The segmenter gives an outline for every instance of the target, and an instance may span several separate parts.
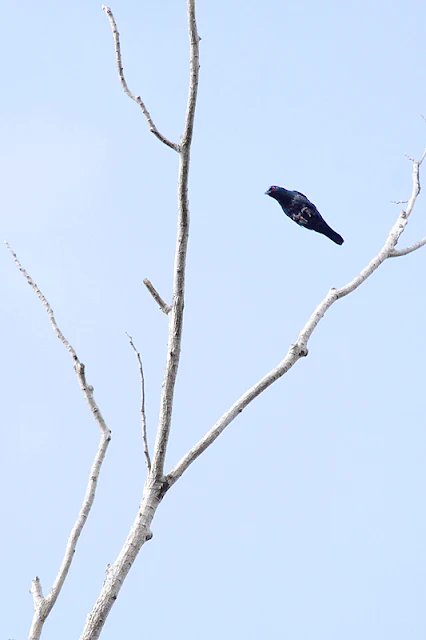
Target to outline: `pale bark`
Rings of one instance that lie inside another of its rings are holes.
[[[29,636],[29,640],[39,640],[44,623],[58,597],[72,562],[76,546],[94,501],[98,478],[101,468],[111,437],[110,431],[105,422],[94,398],[94,388],[87,384],[84,365],[79,359],[74,348],[65,337],[57,324],[52,308],[43,293],[21,264],[17,256],[8,243],[5,244],[11,253],[16,264],[28,283],[41,301],[47,312],[52,327],[58,338],[68,350],[74,362],[74,367],[82,393],[100,429],[100,441],[92,465],[84,498],[78,516],[69,536],[61,565],[52,587],[47,596],[43,597],[41,582],[38,577],[34,578],[31,588],[34,610]]]
[[[107,575],[99,596],[86,621],[81,640],[96,640],[99,636],[124,580],[143,544],[152,537],[150,526],[156,510],[168,487],[163,476],[164,463],[170,430],[175,384],[179,364],[182,338],[186,264],[189,227],[188,183],[191,147],[198,87],[199,65],[199,38],[197,30],[195,12],[195,0],[187,0],[188,27],[190,48],[190,77],[187,108],[183,133],[179,145],[173,145],[156,134],[167,146],[171,146],[179,152],[178,199],[178,216],[172,304],[170,309],[166,311],[164,300],[160,307],[169,317],[169,333],[166,365],[162,389],[159,419],[150,472],[146,481],[140,506],[134,522],[126,540],[115,562],[108,567]],[[122,85],[126,87],[122,71],[118,33],[113,15],[110,9],[105,9],[112,26],[116,50],[117,64]],[[152,123],[142,102],[136,99],[141,106],[149,125]],[[153,296],[159,302],[160,295]],[[127,91],[131,98],[136,98]]]
[[[180,142],[180,151],[178,185],[178,224],[174,271],[173,296],[170,314],[167,358],[162,390],[159,421],[154,449],[152,465],[152,472],[157,481],[162,480],[167,444],[170,430],[175,384],[180,358],[183,322],[187,245],[188,245],[189,222],[188,181],[189,176],[190,154],[193,132],[198,87],[199,69],[199,36],[197,30],[195,14],[195,0],[187,0],[187,6],[189,39],[190,45],[190,77],[187,108],[184,129]]]
[[[105,12],[109,20],[114,39],[116,58],[117,68],[121,84],[126,94],[139,105],[148,123],[151,132],[162,142],[167,146],[178,152],[180,151],[180,146],[166,138],[163,134],[161,134],[154,123],[149,111],[146,107],[140,96],[135,95],[129,88],[125,79],[122,63],[119,34],[114,17],[110,8],[102,4],[102,8]]]
[[[291,345],[286,355],[282,361],[242,395],[206,434],[203,438],[188,451],[165,478],[169,486],[175,483],[193,461],[203,453],[235,418],[242,412],[244,408],[277,380],[287,373],[299,359],[308,355],[307,344],[314,330],[329,308],[338,300],[350,294],[372,275],[385,260],[391,257],[402,256],[415,250],[426,244],[426,238],[408,248],[397,251],[395,247],[408,221],[420,192],[420,167],[426,155],[426,149],[420,160],[413,160],[413,169],[412,176],[413,184],[411,196],[408,202],[406,210],[402,210],[390,231],[382,248],[363,270],[347,284],[337,289],[332,288],[315,310],[301,331],[295,343]]]
[[[143,282],[155,301],[156,301],[162,311],[167,315],[171,312],[171,306],[167,305],[167,304],[163,299],[155,288],[152,284],[149,279],[145,278]]]
[[[141,384],[141,404],[142,438],[148,473],[137,514],[125,542],[114,563],[108,566],[104,583],[97,599],[87,618],[80,640],[97,640],[126,577],[144,543],[152,538],[151,525],[156,511],[166,492],[239,414],[261,393],[288,372],[299,359],[308,355],[308,343],[312,334],[325,314],[336,301],[350,294],[365,282],[388,258],[402,256],[415,251],[426,244],[426,237],[403,250],[395,248],[413,210],[420,188],[419,170],[426,153],[417,161],[413,159],[413,189],[405,210],[401,211],[382,248],[363,270],[348,283],[340,288],[332,288],[316,308],[281,362],[251,387],[228,409],[199,442],[190,449],[168,474],[164,475],[164,465],[171,424],[175,385],[179,366],[183,326],[186,262],[189,228],[188,184],[191,148],[198,88],[199,62],[199,42],[195,14],[195,0],[187,0],[187,9],[190,50],[190,76],[188,98],[184,127],[179,144],[169,140],[159,131],[142,99],[130,91],[123,73],[119,33],[111,9],[103,7],[112,29],[118,73],[121,85],[128,96],[139,105],[150,129],[159,140],[179,154],[177,235],[173,276],[173,295],[171,305],[166,303],[149,280],[145,278],[144,283],[161,309],[168,317],[168,342],[166,363],[161,396],[159,418],[152,460],[149,453],[146,422],[144,377],[141,357],[129,335],[130,343],[138,359]],[[101,466],[111,436],[93,396],[93,387],[87,386],[84,367],[73,348],[60,331],[49,303],[9,247],[17,265],[45,307],[55,333],[71,354],[81,389],[101,431],[101,439],[92,467],[85,497],[75,524],[70,534],[61,567],[48,595],[44,598],[39,577],[33,580],[31,591],[33,596],[34,614],[29,639],[36,640],[40,638],[44,622],[56,601],[68,572],[77,542],[92,505]]]
[[[395,249],[390,253],[389,257],[393,258],[394,257],[398,257],[406,255],[415,251],[422,247],[426,244],[426,236],[417,242],[403,249],[399,250]]]
[[[143,367],[142,360],[139,352],[135,346],[132,338],[128,333],[127,335],[129,339],[130,345],[134,351],[138,362],[140,379],[141,387],[141,406],[140,408],[141,418],[142,436],[143,448],[148,471],[150,471],[151,467],[151,463],[148,444],[147,432],[147,428],[145,406],[145,385]]]

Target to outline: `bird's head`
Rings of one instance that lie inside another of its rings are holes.
[[[273,185],[264,193],[267,195],[268,195],[273,198],[277,198],[277,196],[281,193],[285,191],[282,187],[277,186]]]

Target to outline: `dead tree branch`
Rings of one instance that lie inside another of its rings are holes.
[[[152,537],[150,526],[156,510],[168,489],[173,485],[189,466],[220,434],[251,401],[282,376],[301,358],[308,354],[307,344],[314,330],[328,309],[338,300],[356,289],[390,256],[406,224],[420,190],[419,168],[423,160],[413,162],[413,191],[406,210],[401,212],[392,228],[382,249],[352,281],[339,289],[332,289],[316,309],[283,360],[272,370],[238,399],[213,427],[181,460],[167,476],[162,475],[170,429],[175,384],[180,356],[183,316],[186,257],[189,225],[188,178],[191,145],[198,84],[199,56],[199,40],[195,19],[195,0],[187,0],[188,24],[190,44],[190,83],[185,125],[179,148],[180,156],[178,192],[179,216],[174,271],[173,297],[169,317],[169,336],[166,368],[163,383],[159,421],[151,468],[144,490],[139,510],[126,541],[115,562],[110,566],[101,593],[88,617],[80,640],[97,640],[124,580],[143,544]]]
[[[426,236],[417,242],[403,249],[399,250],[395,249],[390,253],[389,257],[391,258],[403,256],[413,252],[422,247],[426,244]]]
[[[159,421],[153,455],[152,468],[153,476],[158,480],[162,479],[167,445],[170,429],[175,384],[180,357],[183,322],[184,299],[186,264],[189,227],[188,183],[190,160],[190,152],[192,140],[199,78],[199,36],[197,30],[195,14],[195,0],[187,0],[188,27],[190,47],[190,77],[188,98],[184,130],[181,137],[178,188],[178,224],[174,271],[173,297],[169,323],[169,334],[166,367],[163,383]]]
[[[310,338],[317,325],[331,306],[338,300],[353,292],[369,277],[373,274],[386,259],[408,253],[417,249],[426,244],[426,238],[408,249],[396,252],[395,247],[407,223],[420,191],[420,179],[419,175],[420,167],[426,155],[426,149],[420,160],[413,160],[413,182],[412,193],[405,211],[402,210],[390,231],[383,247],[379,252],[360,273],[352,281],[338,289],[332,288],[315,310],[300,333],[295,343],[291,345],[284,359],[273,369],[242,395],[205,435],[202,439],[191,448],[166,477],[167,485],[171,487],[186,470],[216,439],[233,420],[257,397],[277,380],[287,373],[300,358],[308,355],[307,345]]]
[[[199,67],[199,38],[197,30],[195,12],[195,0],[187,0],[187,12],[190,49],[190,75],[188,99],[183,133],[179,145],[175,145],[156,134],[164,143],[178,151],[180,156],[178,183],[178,222],[173,285],[173,297],[169,317],[169,333],[166,365],[163,383],[158,428],[151,464],[151,469],[146,482],[138,512],[125,542],[115,562],[109,567],[105,581],[98,598],[87,618],[80,640],[97,640],[129,570],[144,543],[152,538],[150,526],[155,513],[168,488],[163,477],[164,462],[170,429],[175,384],[180,358],[183,322],[186,260],[189,226],[188,182],[190,161],[190,151],[192,140],[198,87]],[[115,23],[111,21],[112,14],[111,10],[106,10],[113,29],[120,79],[125,90],[127,86],[123,84],[120,51],[117,47],[118,35]],[[145,108],[144,114],[150,124]],[[166,307],[165,302],[163,306],[163,312]]]
[[[338,300],[350,294],[375,272],[386,259],[409,253],[426,244],[426,238],[406,249],[395,250],[397,243],[406,226],[420,190],[419,170],[426,153],[417,161],[413,160],[413,189],[405,211],[401,211],[381,250],[353,280],[338,289],[332,288],[316,308],[281,362],[241,396],[204,436],[199,442],[195,444],[168,474],[164,475],[165,458],[170,432],[175,386],[180,359],[183,325],[186,263],[190,216],[188,196],[188,182],[199,74],[199,41],[195,13],[195,0],[187,0],[187,14],[190,51],[189,60],[190,72],[188,98],[183,132],[179,144],[170,141],[158,131],[143,101],[130,91],[123,73],[119,34],[111,9],[103,7],[112,28],[119,79],[126,94],[139,105],[148,123],[150,129],[159,140],[179,154],[177,235],[173,276],[173,294],[171,306],[166,304],[148,279],[143,282],[164,313],[169,316],[167,357],[161,396],[159,418],[152,459],[148,450],[145,410],[145,393],[142,360],[129,335],[130,343],[137,356],[140,371],[141,397],[142,436],[148,473],[139,507],[127,537],[115,561],[108,568],[105,580],[98,597],[86,621],[80,640],[97,640],[126,577],[144,543],[152,538],[150,526],[158,507],[167,491],[199,456],[209,447],[230,423],[259,395],[290,370],[299,359],[308,355],[308,342],[315,329],[330,307]],[[50,305],[40,290],[23,268],[13,251],[8,247],[22,273],[45,307],[56,335],[70,352],[81,388],[101,431],[101,440],[93,463],[85,497],[76,522],[70,534],[62,564],[49,594],[44,598],[39,578],[34,578],[31,590],[34,604],[34,615],[29,640],[39,640],[43,625],[60,592],[71,563],[75,547],[94,500],[97,480],[111,435],[93,398],[93,388],[86,383],[84,366],[79,360],[75,351],[59,329]]]
[[[141,405],[140,409],[141,415],[142,437],[144,453],[146,461],[148,472],[150,471],[151,467],[151,462],[149,452],[147,436],[147,430],[145,408],[145,389],[143,368],[142,361],[140,354],[134,344],[132,337],[126,332],[127,337],[128,336],[130,345],[134,351],[136,355],[139,367],[140,380],[141,384]]]
[[[180,145],[171,141],[161,134],[154,123],[152,118],[141,97],[134,94],[130,90],[125,79],[122,63],[121,50],[119,34],[114,16],[110,8],[102,4],[102,8],[105,12],[109,20],[114,40],[116,57],[117,69],[121,84],[126,94],[139,105],[148,123],[151,132],[162,142],[167,146],[180,153]]]
[[[160,295],[152,284],[149,279],[145,278],[143,282],[150,293],[159,306],[163,313],[167,315],[171,312],[171,306],[167,305],[167,304]]]
[[[74,362],[74,368],[84,397],[100,429],[100,441],[93,461],[85,494],[78,516],[69,536],[61,565],[52,587],[47,596],[43,597],[41,582],[38,576],[33,580],[31,590],[33,596],[34,612],[29,636],[29,640],[39,640],[44,623],[55,603],[58,597],[71,565],[77,543],[87,519],[94,501],[99,474],[111,438],[111,434],[94,399],[93,387],[87,384],[84,365],[78,358],[75,350],[65,337],[57,324],[52,308],[43,293],[22,265],[17,256],[8,243],[5,243],[19,269],[44,306],[49,317],[51,325],[56,335],[68,350]]]

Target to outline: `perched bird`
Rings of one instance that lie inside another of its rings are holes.
[[[278,186],[271,186],[266,192],[266,194],[278,201],[286,215],[299,225],[308,229],[313,230],[326,236],[337,244],[342,245],[344,241],[342,237],[332,229],[325,221],[313,203],[303,194],[297,191],[291,191]]]

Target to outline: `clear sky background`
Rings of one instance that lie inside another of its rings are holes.
[[[245,411],[166,496],[153,523],[154,538],[142,549],[105,626],[102,639],[133,638],[328,640],[422,640],[426,637],[425,600],[426,595],[425,282],[426,249],[385,264],[363,287],[331,308],[310,341],[310,354]],[[197,9],[201,48],[201,74],[190,180],[191,224],[183,347],[167,466],[171,467],[239,395],[280,361],[329,287],[345,284],[378,252],[400,209],[390,201],[406,199],[411,193],[411,165],[403,155],[421,156],[426,141],[425,2],[258,2],[247,0],[198,0]],[[117,79],[111,30],[99,2],[20,1],[2,8],[1,201],[3,234],[53,305],[60,326],[79,354],[113,436],[99,482],[97,496],[63,592],[45,626],[44,640],[78,638],[103,582],[106,565],[114,561],[136,513],[145,476],[140,434],[138,370],[124,331],[131,333],[144,359],[150,441],[154,439],[167,339],[167,320],[141,284],[147,276],[170,302],[175,239],[177,155],[153,138],[138,107],[124,95]],[[2,390],[2,444],[0,456],[2,565],[0,639],[26,639],[32,615],[31,579],[38,574],[47,593],[58,570],[68,535],[81,503],[99,434],[80,392],[69,355],[52,333],[46,314],[4,249],[0,251]],[[119,24],[126,77],[133,92],[142,94],[161,132],[177,141],[182,129],[189,78],[185,1],[118,1],[111,6]],[[341,247],[290,222],[263,192],[273,183],[305,192],[346,242]],[[409,244],[426,234],[425,198],[423,194],[400,244]]]

